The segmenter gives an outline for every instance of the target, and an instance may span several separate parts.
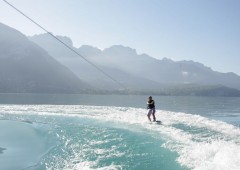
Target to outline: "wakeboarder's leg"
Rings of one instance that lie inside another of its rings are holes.
[[[153,117],[153,121],[155,122],[156,121],[155,112],[155,108],[152,113]]]
[[[150,119],[151,113],[151,109],[150,109],[147,115],[148,118],[151,123],[151,117]]]

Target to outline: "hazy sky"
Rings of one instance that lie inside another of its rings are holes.
[[[94,46],[103,49],[115,45],[121,44],[136,49],[139,54],[144,53],[156,58],[161,59],[165,57],[170,58],[176,61],[183,60],[193,60],[204,64],[210,67],[214,70],[222,72],[234,72],[240,75],[240,0],[8,0],[8,1],[55,35],[62,35],[70,37],[76,47],[86,44]],[[45,32],[15,11],[1,0],[0,1],[0,22],[15,28],[26,35],[33,35]]]

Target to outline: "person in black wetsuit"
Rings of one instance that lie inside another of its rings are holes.
[[[152,96],[151,95],[148,99],[147,106],[148,112],[147,116],[149,120],[150,122],[151,120],[151,116],[150,118],[151,114],[153,117],[153,121],[156,121],[155,112],[155,103],[153,99],[152,100]]]

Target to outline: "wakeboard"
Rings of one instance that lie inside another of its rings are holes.
[[[154,124],[161,125],[163,123],[159,120],[155,121],[150,122],[150,124]]]

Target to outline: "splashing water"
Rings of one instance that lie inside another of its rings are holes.
[[[152,124],[147,121],[146,110],[137,108],[125,107],[90,106],[74,105],[0,105],[0,118],[9,120],[31,122],[30,127],[38,129],[47,129],[37,135],[44,136],[51,140],[51,144],[55,147],[45,147],[49,149],[36,161],[25,169],[47,169],[51,170],[56,169],[110,169],[157,169],[172,170],[176,169],[215,170],[227,169],[236,170],[240,167],[240,129],[232,125],[219,121],[213,120],[197,115],[158,110],[157,117],[162,121],[162,125],[156,124]],[[8,150],[8,147],[3,147],[0,142],[0,148],[6,148],[0,156],[4,156],[4,152]]]

